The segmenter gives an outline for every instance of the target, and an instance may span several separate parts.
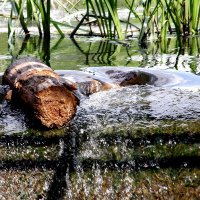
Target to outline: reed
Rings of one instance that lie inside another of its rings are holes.
[[[190,31],[195,34],[197,34],[199,30],[197,29],[199,29],[199,25],[200,11],[200,1],[198,0],[191,0],[190,3],[190,5],[188,2],[189,6],[190,6],[189,9],[190,7],[189,12],[190,16],[189,16],[191,19],[191,27]]]
[[[88,13],[94,13],[94,17],[97,19],[98,25],[100,32],[101,36],[105,37],[109,37],[109,38],[117,36],[119,40],[124,39],[124,35],[122,34],[122,30],[120,21],[117,10],[118,8],[118,0],[86,0],[88,17],[89,16],[91,15]]]
[[[52,4],[55,4],[66,11],[66,12],[70,12],[70,10],[74,8],[81,0],[78,0],[74,2],[68,1],[67,2],[70,6],[68,9],[63,2],[59,0],[52,0],[54,1],[48,0],[45,1],[41,0],[10,0],[11,6],[11,12],[10,16],[9,29],[14,29],[14,23],[10,22],[17,17],[17,18],[25,34],[29,34],[29,28],[34,22],[38,28],[38,32],[41,37],[43,36],[47,38],[48,37],[50,37],[50,28],[52,24],[57,30],[61,37],[64,37],[64,34],[61,28],[59,27],[63,25],[63,24],[59,22],[52,20],[51,15]]]
[[[87,11],[89,13],[93,12],[94,16],[97,20],[99,29],[102,36],[112,37],[115,32],[119,39],[123,39],[127,36],[128,30],[128,26],[133,23],[134,23],[134,19],[130,18],[132,13],[138,23],[139,21],[139,32],[138,37],[139,43],[144,42],[149,36],[154,38],[155,37],[165,40],[169,34],[175,33],[179,36],[185,36],[199,33],[200,1],[196,0],[148,0],[144,1],[136,0],[125,0],[126,5],[129,10],[129,13],[126,22],[126,27],[124,32],[122,31],[122,27],[117,11],[119,2],[112,0],[113,1],[103,0],[98,1],[96,0],[85,0],[88,4]],[[140,11],[137,9],[140,8]]]
[[[169,33],[170,34],[175,33],[178,37],[180,36],[195,35],[199,33],[199,29],[200,7],[200,1],[196,0],[148,0],[144,1],[130,0],[125,0],[127,7],[130,11],[140,23],[139,42],[144,41],[148,35],[154,36],[156,32],[158,38],[165,39]],[[136,12],[138,7],[142,8],[142,15],[140,15]],[[129,18],[127,21],[130,22]]]
[[[85,0],[86,14],[81,22],[73,32],[72,37],[80,27],[85,19],[89,22],[89,18],[95,18],[97,22],[96,26],[99,28],[100,35],[103,37],[114,38],[121,40],[128,36],[128,26],[137,22],[138,38],[140,44],[150,37],[155,38],[159,38],[165,41],[169,34],[176,34],[177,37],[182,36],[195,35],[199,34],[200,0],[143,0],[145,1],[137,0],[126,0],[122,2],[126,4],[125,5],[129,12],[125,21],[125,28],[122,28],[122,22],[118,14],[118,9],[121,5],[122,1],[116,0]],[[29,34],[29,26],[33,21],[36,23],[38,30],[40,36],[50,36],[50,26],[53,25],[61,36],[61,37],[65,37],[62,28],[64,24],[52,20],[50,14],[52,9],[51,4],[55,3],[63,8],[67,12],[77,7],[77,4],[82,0],[77,0],[75,1],[69,0],[65,2],[61,0],[53,0],[55,1],[47,0],[46,1],[40,0],[11,0],[12,9],[10,16],[13,17],[16,15],[26,35]],[[11,31],[13,25],[10,20],[9,24],[9,28]],[[71,5],[70,9],[65,4]],[[89,24],[91,28],[93,25]]]

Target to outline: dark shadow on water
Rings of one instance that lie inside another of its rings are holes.
[[[57,163],[57,160],[50,160],[46,159],[34,160],[20,159],[22,160],[11,161],[13,160],[1,160],[0,163],[0,170],[18,170],[16,171],[22,170],[20,171],[33,170],[37,169],[44,170],[54,170],[58,167],[56,167]]]
[[[60,140],[64,138],[64,136],[53,136],[49,137],[39,136],[29,136],[23,135],[25,136],[11,135],[4,135],[0,137],[0,145],[7,147],[7,146],[12,147],[29,146],[36,147],[49,146],[54,144],[58,144]]]
[[[57,168],[55,170],[51,185],[50,186],[48,191],[47,198],[49,200],[57,199],[61,199],[65,195],[65,191],[68,186],[66,182],[66,174],[68,173],[69,177],[71,173],[75,171],[76,159],[76,153],[77,149],[76,146],[75,137],[76,137],[74,133],[69,133],[64,140],[64,147],[63,152],[57,164]]]
[[[168,144],[172,141],[175,144],[189,144],[200,143],[200,134],[193,134],[193,135],[185,133],[183,134],[177,134],[179,135],[173,134],[157,134],[145,136],[137,138],[135,138],[132,136],[131,135],[127,136],[107,135],[97,138],[99,141],[103,139],[108,145],[117,144],[124,143],[122,142],[129,141],[125,143],[127,148],[144,146],[148,146],[149,144],[153,145],[160,144],[161,140],[162,141],[162,145]]]
[[[189,144],[200,143],[200,134],[192,134],[194,135],[184,133],[184,134],[175,135],[175,134],[171,135],[167,134],[158,134],[140,137],[138,138],[134,138],[131,136],[118,136],[112,135],[114,136],[107,135],[96,138],[97,141],[101,141],[103,139],[108,145],[117,144],[121,144],[126,141],[128,140],[129,141],[125,143],[127,148],[144,146],[159,144],[161,140],[162,141],[162,145],[169,144],[170,141],[173,141],[174,144]],[[29,135],[31,136],[21,135],[4,135],[0,137],[0,145],[5,146],[11,146],[15,147],[22,146],[31,146],[35,147],[52,145],[54,144],[58,144],[61,139],[65,142],[65,146],[72,146],[70,139],[69,141],[70,134],[67,134],[67,136],[54,136],[46,137],[39,135],[41,136],[37,136]],[[80,142],[78,143],[82,144],[88,140],[88,136],[84,135],[86,136],[80,137],[82,138]],[[74,148],[78,151],[77,146],[77,144]],[[75,140],[75,137],[72,139]]]

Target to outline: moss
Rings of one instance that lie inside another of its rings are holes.
[[[51,145],[49,146],[42,146],[38,147],[30,146],[21,146],[15,147],[17,146],[11,147],[7,146],[9,147],[0,146],[0,160],[6,161],[7,160],[14,161],[25,160],[29,161],[50,160],[54,160],[58,158],[58,145]]]
[[[37,170],[28,171],[17,171],[13,170],[5,171],[0,171],[0,181],[1,179],[0,189],[1,193],[0,194],[0,199],[38,199],[38,197],[43,197],[39,199],[41,199],[46,197],[48,189],[49,181],[51,180],[52,176],[52,171],[45,171],[47,172],[42,171],[35,169]]]
[[[200,121],[198,120],[161,120],[157,121],[151,120],[153,121],[147,122],[143,121],[131,124],[128,124],[110,125],[102,130],[99,130],[99,135],[109,135],[128,136],[134,138],[140,137],[148,135],[158,135],[163,134],[161,135],[170,134],[175,134],[177,135],[186,133],[186,134],[190,135],[199,134],[200,126]]]
[[[200,192],[199,181],[200,173],[200,169],[173,169],[148,171],[141,171],[137,172],[131,171],[111,171],[107,170],[98,172],[98,165],[96,168],[94,167],[92,172],[84,173],[78,173],[73,175],[71,181],[71,186],[66,194],[72,193],[71,199],[79,199],[81,196],[81,199],[92,199],[96,198],[101,199],[107,198],[112,199],[198,199]]]

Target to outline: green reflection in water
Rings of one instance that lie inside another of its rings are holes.
[[[34,56],[44,61],[54,69],[80,69],[81,67],[96,66],[121,66],[144,67],[154,67],[163,69],[170,68],[188,71],[195,73],[199,73],[199,43],[200,38],[198,37],[184,38],[180,47],[175,37],[169,38],[163,45],[161,41],[148,41],[144,46],[138,46],[138,41],[135,39],[131,39],[121,42],[99,38],[94,38],[80,37],[73,39],[67,38],[61,39],[52,37],[49,42],[46,38],[42,39],[37,36],[33,36],[25,38],[16,37],[7,45],[7,35],[1,32],[0,36],[1,40],[0,58],[0,70],[4,71],[11,59],[10,54],[14,57],[28,56]],[[8,56],[5,59],[4,56]]]

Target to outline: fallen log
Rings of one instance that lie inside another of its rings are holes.
[[[30,107],[34,113],[34,115],[40,122],[40,123],[49,128],[56,128],[61,127],[72,119],[76,112],[76,108],[79,102],[79,98],[74,94],[74,90],[78,89],[76,94],[88,96],[96,92],[108,90],[112,88],[117,88],[137,84],[143,84],[149,81],[149,76],[144,73],[140,74],[133,70],[129,71],[123,71],[119,68],[105,69],[100,68],[100,70],[95,69],[98,74],[78,71],[76,70],[69,70],[64,72],[60,71],[55,72],[49,67],[37,59],[30,57],[26,57],[14,61],[6,70],[3,77],[3,84],[7,84],[11,87],[12,91],[7,92],[4,99],[16,99],[15,96],[20,97],[20,99]]]
[[[71,81],[78,89],[79,93],[88,96],[92,94],[97,92],[111,90],[109,89],[124,87],[134,85],[143,85],[151,82],[153,80],[151,79],[156,79],[154,76],[149,74],[145,72],[139,72],[133,69],[126,70],[124,71],[118,67],[92,67],[93,68],[89,67],[90,68],[86,68],[84,71],[72,70],[56,70],[55,72],[61,76],[64,80]]]
[[[43,63],[36,59],[31,57],[26,57],[14,61],[7,69],[4,74],[3,79],[3,84],[8,84],[11,88],[13,92],[12,99],[17,95],[22,101],[32,109],[34,116],[38,119],[41,124],[49,128],[57,128],[61,127],[71,120],[75,114],[76,110],[79,100],[76,96],[73,91],[77,88],[69,82],[65,81],[49,67]]]

